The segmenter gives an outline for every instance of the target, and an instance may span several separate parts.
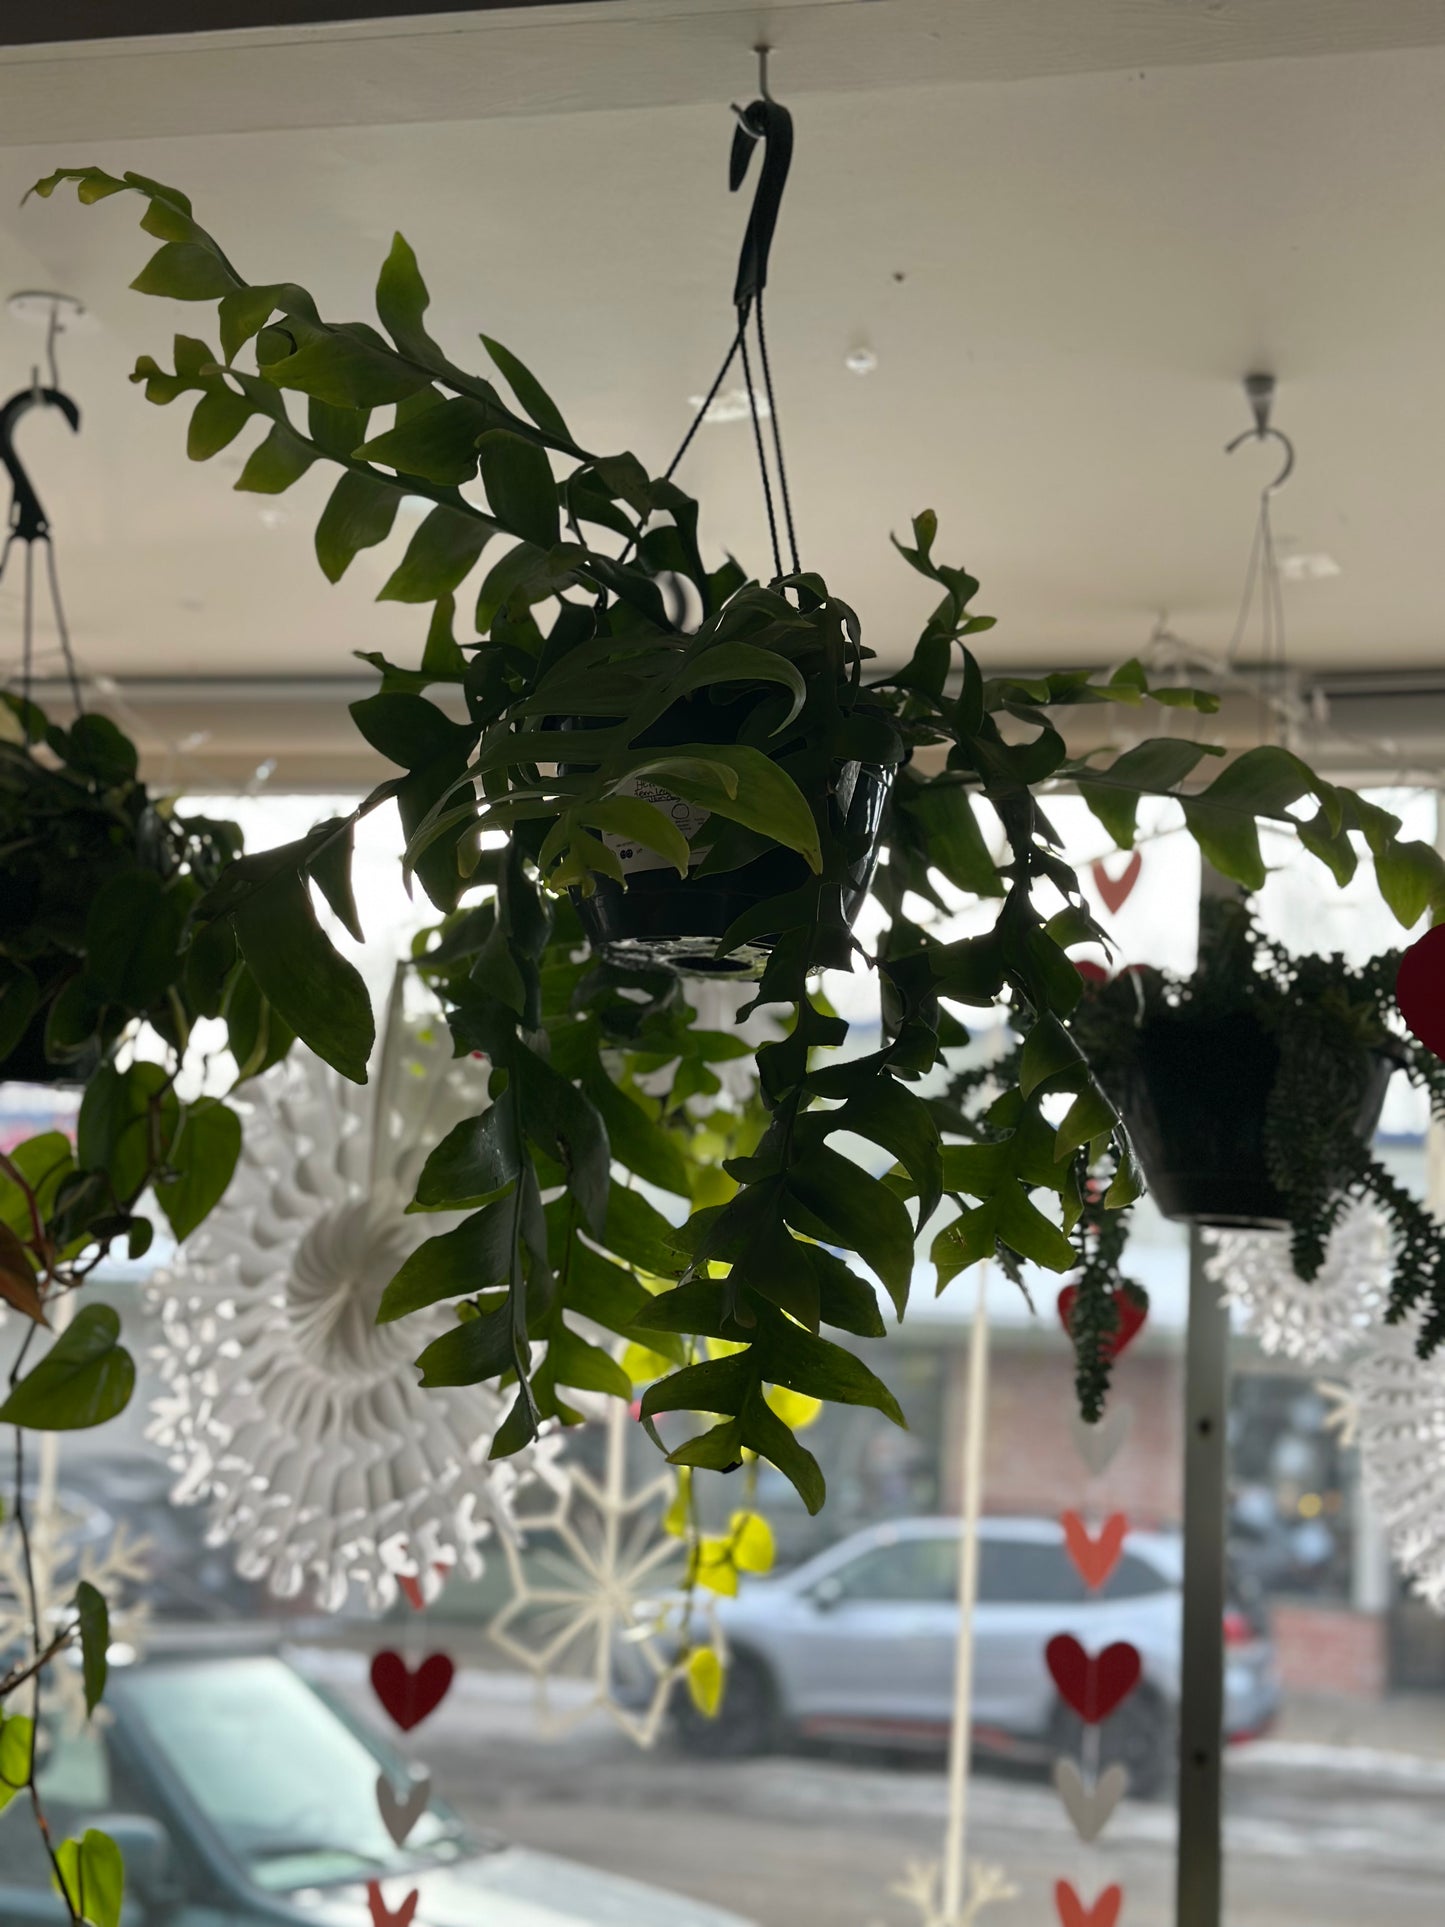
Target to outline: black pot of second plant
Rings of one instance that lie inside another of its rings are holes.
[[[1116,1068],[1108,1083],[1125,1119],[1154,1200],[1166,1217],[1205,1226],[1285,1230],[1291,1223],[1288,1205],[1268,1173],[1267,1116],[1280,1060],[1275,1040],[1252,1013],[1236,1012],[1213,1014],[1176,1012],[1141,1024],[1129,1063]],[[1357,1108],[1350,1122],[1357,1137],[1368,1143],[1378,1123],[1394,1062],[1385,1052],[1361,1050]]]

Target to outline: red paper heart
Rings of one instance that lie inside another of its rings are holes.
[[[454,1674],[454,1662],[445,1654],[430,1654],[413,1673],[398,1652],[386,1650],[375,1655],[370,1668],[371,1683],[381,1705],[401,1730],[408,1731],[420,1724],[441,1702],[450,1688]]]
[[[1104,1522],[1097,1536],[1091,1535],[1078,1514],[1070,1509],[1061,1518],[1068,1555],[1089,1589],[1094,1591],[1103,1586],[1119,1561],[1128,1527],[1127,1517],[1122,1513],[1114,1513]]]
[[[1102,901],[1110,913],[1117,913],[1130,896],[1138,880],[1142,866],[1142,853],[1136,849],[1131,855],[1122,872],[1116,877],[1111,875],[1102,861],[1094,862],[1091,871],[1092,879]]]
[[[1063,1634],[1051,1639],[1045,1650],[1046,1662],[1062,1699],[1087,1726],[1103,1723],[1128,1697],[1139,1683],[1142,1659],[1136,1647],[1125,1642],[1114,1642],[1092,1657],[1072,1635]]]
[[[1445,925],[1436,925],[1405,950],[1396,977],[1396,1000],[1404,1021],[1416,1038],[1438,1057],[1445,1058]]]
[[[1115,1330],[1104,1343],[1103,1350],[1108,1360],[1118,1359],[1145,1324],[1148,1314],[1147,1304],[1121,1287],[1112,1293],[1117,1319]],[[1068,1284],[1058,1294],[1057,1307],[1063,1329],[1072,1341],[1071,1315],[1078,1295],[1078,1285]]]
[[[1070,1882],[1061,1880],[1055,1886],[1055,1904],[1062,1927],[1115,1927],[1120,1915],[1124,1896],[1122,1888],[1116,1884],[1108,1887],[1098,1895],[1091,1907],[1087,1909]]]
[[[367,1893],[371,1917],[374,1927],[409,1927],[416,1912],[419,1900],[419,1890],[413,1889],[395,1911],[389,1910],[384,1900],[379,1883],[374,1880],[368,1883]]]

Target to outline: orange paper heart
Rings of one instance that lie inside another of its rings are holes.
[[[1077,1513],[1069,1509],[1061,1517],[1068,1555],[1090,1591],[1103,1586],[1118,1563],[1128,1528],[1127,1517],[1122,1513],[1116,1513],[1107,1518],[1096,1536],[1092,1536]]]
[[[1117,913],[1128,899],[1137,883],[1142,867],[1142,853],[1136,849],[1118,876],[1112,876],[1101,860],[1092,865],[1091,873],[1094,884],[1107,910],[1112,914]]]
[[[453,1569],[449,1563],[436,1561],[431,1567],[436,1579],[424,1583],[420,1575],[401,1573],[397,1575],[398,1586],[413,1610],[422,1611],[428,1603],[428,1586],[434,1599],[441,1590],[436,1580],[444,1584]]]
[[[1115,1927],[1120,1915],[1124,1896],[1122,1888],[1114,1883],[1098,1895],[1092,1906],[1086,1908],[1071,1882],[1060,1880],[1055,1887],[1055,1904],[1062,1927]]]
[[[394,1911],[387,1907],[378,1882],[374,1880],[368,1883],[367,1894],[371,1919],[374,1927],[410,1927],[419,1902],[419,1891],[414,1888]]]

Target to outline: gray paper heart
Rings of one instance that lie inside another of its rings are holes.
[[[1079,1769],[1071,1759],[1061,1758],[1056,1761],[1053,1772],[1054,1783],[1077,1835],[1085,1843],[1093,1842],[1107,1823],[1128,1788],[1128,1771],[1119,1763],[1109,1767],[1091,1784],[1085,1780]]]
[[[1111,1406],[1097,1423],[1091,1424],[1084,1421],[1076,1411],[1071,1420],[1073,1441],[1080,1458],[1093,1476],[1102,1476],[1127,1440],[1132,1425],[1133,1411],[1129,1404],[1119,1403]]]
[[[405,1799],[398,1795],[386,1774],[381,1774],[376,1781],[377,1804],[387,1832],[397,1846],[401,1847],[429,1804],[432,1790],[430,1777],[426,1774],[411,1781]]]

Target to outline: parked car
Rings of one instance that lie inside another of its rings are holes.
[[[717,1602],[729,1654],[726,1690],[718,1720],[706,1721],[680,1695],[674,1717],[684,1740],[696,1749],[737,1754],[767,1749],[789,1734],[904,1746],[938,1745],[951,1727],[960,1533],[958,1520],[919,1518],[868,1528],[780,1577],[746,1582],[738,1597]],[[1101,1729],[1101,1762],[1123,1762],[1136,1795],[1156,1793],[1172,1771],[1180,1690],[1182,1542],[1175,1534],[1129,1533],[1118,1563],[1103,1589],[1090,1594],[1067,1556],[1061,1526],[1046,1519],[992,1518],[981,1522],[973,1695],[974,1745],[982,1751],[1043,1760],[1082,1749],[1079,1723],[1057,1697],[1045,1660],[1045,1645],[1055,1634],[1072,1633],[1091,1654],[1118,1640],[1137,1646],[1143,1662],[1141,1683]],[[1263,1731],[1276,1714],[1280,1693],[1274,1651],[1259,1615],[1233,1601],[1225,1620],[1227,1734],[1235,1740]]]
[[[407,1763],[393,1748],[345,1715],[279,1656],[154,1659],[113,1671],[106,1698],[110,1722],[52,1736],[40,1786],[51,1826],[66,1835],[99,1826],[119,1842],[126,1863],[126,1927],[371,1927],[367,1883],[378,1881],[387,1909],[421,1927],[747,1927],[738,1915],[472,1831],[442,1801],[431,1799],[401,1847],[388,1834],[377,1807],[377,1775],[385,1773],[402,1796],[410,1783]],[[27,1801],[13,1801],[0,1815],[0,1927],[59,1927],[65,1917]],[[413,1887],[420,1897],[413,1917],[400,1912]]]

